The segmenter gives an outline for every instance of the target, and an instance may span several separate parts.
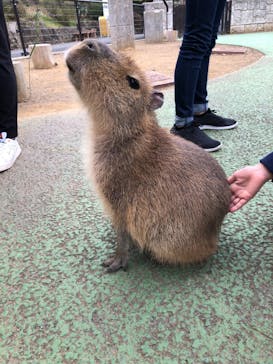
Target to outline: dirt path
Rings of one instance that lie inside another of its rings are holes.
[[[69,109],[77,108],[81,105],[75,92],[68,80],[63,54],[54,55],[57,66],[48,70],[34,70],[30,60],[23,60],[27,81],[30,86],[29,97],[27,101],[19,104],[19,120],[34,116],[47,114]],[[172,78],[178,53],[179,52],[180,42],[147,45],[144,41],[137,41],[135,50],[131,49],[125,52],[136,60],[137,64],[145,71],[155,71]],[[209,78],[215,78],[234,71],[246,66],[258,60],[263,55],[255,50],[241,47],[218,45],[211,59]]]

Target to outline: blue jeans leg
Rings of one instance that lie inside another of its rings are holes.
[[[187,0],[186,5],[186,25],[182,43],[176,65],[175,72],[175,93],[176,115],[176,125],[180,126],[179,123],[190,123],[193,119],[193,108],[197,86],[201,82],[207,80],[207,71],[209,60],[209,56],[211,52],[212,36],[216,28],[216,17],[219,3],[225,3],[225,0]],[[201,69],[206,75],[199,79]],[[207,67],[205,67],[205,58],[207,55]],[[203,84],[200,90],[204,90]],[[203,67],[201,66],[204,60]],[[217,26],[216,35],[218,29]]]
[[[218,0],[218,4],[214,21],[212,33],[211,42],[207,54],[203,58],[201,65],[195,93],[193,111],[198,113],[207,110],[207,85],[208,75],[209,63],[211,54],[216,42],[219,27],[221,19],[226,2],[226,0]]]

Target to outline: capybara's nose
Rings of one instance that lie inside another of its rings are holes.
[[[90,50],[94,51],[98,51],[98,42],[94,41],[96,40],[89,39],[87,39],[83,41],[83,44],[89,48]]]
[[[115,53],[103,42],[98,41],[94,39],[84,39],[86,40],[82,41],[82,46],[86,49],[87,46],[92,52],[89,52],[90,57],[91,56],[95,56],[99,55],[103,57],[109,58],[109,57],[114,60],[116,57]]]
[[[88,40],[87,39],[86,44],[90,49],[94,49],[94,42],[92,40]]]

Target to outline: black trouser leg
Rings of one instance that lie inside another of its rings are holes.
[[[17,90],[16,77],[14,71],[10,53],[10,48],[7,30],[3,11],[3,7],[2,0],[0,0],[0,132],[7,132],[7,136],[10,138],[14,138],[18,135],[17,124]]]

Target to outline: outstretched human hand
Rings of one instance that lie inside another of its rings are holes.
[[[254,166],[248,166],[233,173],[233,175],[228,178],[232,195],[229,211],[234,212],[241,208],[243,206],[251,199],[252,199],[264,184],[267,181],[273,178],[272,175],[262,163],[260,163]]]

